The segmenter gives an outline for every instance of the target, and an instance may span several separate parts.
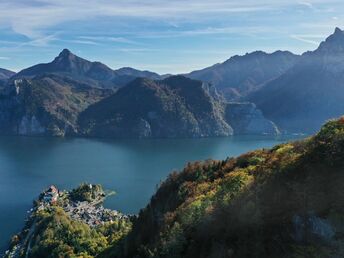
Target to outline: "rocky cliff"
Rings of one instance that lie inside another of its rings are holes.
[[[31,79],[16,79],[4,89],[0,96],[0,134],[23,135],[39,135],[56,136],[73,135],[77,134],[77,128],[76,121],[79,113],[91,104],[110,94],[111,91],[102,90],[90,87],[87,85],[55,76],[47,77],[44,76]]]
[[[280,133],[278,127],[270,120],[266,119],[261,111],[257,108],[255,104],[251,103],[227,103],[225,111],[225,118],[227,122],[231,125],[235,134],[242,134],[255,135],[259,134],[268,135],[274,135]]]

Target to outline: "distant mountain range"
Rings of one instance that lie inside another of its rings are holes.
[[[15,75],[15,72],[10,71],[5,69],[0,68],[0,89],[2,86],[3,88],[6,83],[7,83],[8,79]]]
[[[267,83],[257,91],[249,95],[247,99],[257,104],[266,116],[276,122],[282,129],[292,132],[311,132],[319,129],[322,123],[326,120],[342,115],[344,112],[344,32],[337,27],[335,32],[324,41],[320,45],[317,50],[304,53],[293,67],[277,78]]]
[[[65,49],[50,63],[36,65],[16,73],[0,69],[0,89],[4,88],[1,94],[0,105],[0,132],[34,132],[37,124],[33,125],[26,123],[27,130],[19,130],[20,121],[32,121],[32,115],[43,125],[45,133],[55,135],[75,134],[89,136],[134,137],[187,137],[220,136],[234,134],[276,134],[278,130],[273,122],[284,132],[295,133],[314,132],[324,121],[344,113],[344,32],[338,28],[314,51],[307,52],[300,56],[286,51],[279,51],[269,54],[261,51],[257,51],[241,56],[235,56],[220,64],[179,76],[161,75],[148,71],[142,71],[127,67],[114,70],[99,62],[91,62],[77,56]],[[8,101],[15,99],[16,104],[25,102],[27,106],[37,98],[26,99],[20,95],[23,85],[32,85],[40,101],[34,104],[47,112],[60,121],[57,132],[38,120],[40,116],[31,110],[23,113],[10,111]],[[17,116],[24,114],[28,116],[26,120]],[[54,108],[48,108],[47,103]]]
[[[257,90],[267,82],[278,77],[283,74],[294,65],[299,60],[299,56],[287,51],[277,51],[271,54],[266,53],[262,51],[257,51],[241,56],[234,56],[222,63],[197,71],[195,71],[185,75],[186,76],[195,79],[211,83],[221,92],[223,93],[228,100],[237,100],[253,91]]]
[[[107,66],[99,62],[93,62],[86,60],[71,53],[68,49],[64,49],[53,61],[49,63],[36,65],[23,70],[16,74],[12,79],[23,78],[32,78],[39,75],[53,74],[72,78],[81,81],[90,85],[90,86],[104,88],[121,87],[138,77],[144,77],[154,79],[160,79],[159,75],[155,73],[147,71],[141,71],[131,68],[122,68],[117,70],[113,70]]]

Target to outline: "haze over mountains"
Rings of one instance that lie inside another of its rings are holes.
[[[335,32],[324,41],[320,45],[315,51],[310,51],[303,54],[295,66],[279,77],[267,83],[259,90],[249,95],[247,99],[257,104],[266,116],[276,122],[282,128],[289,131],[298,132],[305,131],[310,132],[318,129],[325,120],[339,116],[344,113],[344,32],[337,27]]]
[[[222,63],[181,76],[163,76],[147,71],[141,71],[128,67],[114,70],[99,62],[91,62],[77,56],[65,49],[50,63],[36,65],[16,73],[0,69],[0,87],[4,88],[1,94],[0,105],[0,132],[14,134],[74,135],[122,137],[187,137],[224,136],[232,134],[274,134],[279,131],[274,123],[285,133],[311,132],[317,130],[324,121],[344,113],[344,32],[337,27],[335,32],[320,44],[319,48],[299,56],[286,51],[279,51],[269,54],[261,51],[257,51],[241,56],[235,56]]]
[[[293,66],[298,61],[299,56],[287,51],[277,51],[271,54],[266,53],[262,51],[256,51],[242,56],[235,55],[226,61],[201,70],[195,71],[185,75],[188,77],[212,83],[220,91],[225,95],[228,100],[238,99],[259,88],[265,83],[280,76]]]
[[[14,74],[15,76],[15,72],[10,71],[5,69],[0,68],[0,88],[4,86],[10,77],[11,78]]]

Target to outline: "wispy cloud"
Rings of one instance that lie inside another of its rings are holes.
[[[69,40],[61,40],[61,39],[58,41],[64,42],[77,44],[90,45],[100,45],[99,43],[91,40],[77,40],[73,39]]]
[[[320,41],[326,37],[323,35],[290,35],[290,37],[299,41],[315,45],[319,45]],[[319,40],[314,40],[317,39]]]
[[[57,0],[53,1],[49,0],[2,0],[0,4],[0,25],[9,26],[16,32],[32,38],[42,37],[44,30],[56,25],[72,21],[83,21],[93,19],[99,17],[113,17],[144,18],[174,21],[178,19],[188,20],[193,19],[206,19],[212,16],[250,13],[283,8],[294,5],[300,5],[299,1],[275,0],[258,1],[254,0],[241,1],[225,0],[216,0],[212,1],[204,0],[176,0],[172,1],[156,0],[118,0],[114,1],[100,0],[87,1],[81,0]],[[339,0],[315,0],[302,3],[310,6],[314,4],[329,3],[339,2]]]
[[[0,56],[0,60],[9,60],[11,58],[8,57]]]
[[[84,40],[92,40],[93,42],[97,41],[98,42],[113,42],[117,43],[132,44],[136,45],[141,43],[122,37],[118,37],[106,36],[80,36],[77,38]]]
[[[298,3],[301,5],[307,7],[311,9],[314,9],[314,5],[310,2],[302,1]]]

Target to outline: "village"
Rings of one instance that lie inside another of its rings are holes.
[[[28,211],[28,227],[23,230],[24,233],[21,239],[18,237],[18,242],[5,252],[5,257],[13,258],[22,257],[23,251],[26,258],[27,257],[31,249],[32,237],[35,231],[37,218],[35,216],[36,212],[52,209],[54,207],[61,207],[71,219],[79,221],[84,223],[91,227],[95,227],[103,225],[106,223],[112,223],[112,222],[125,220],[127,221],[131,219],[131,215],[126,215],[114,210],[104,208],[102,204],[107,196],[99,185],[83,184],[78,188],[74,189],[70,192],[66,191],[60,191],[56,186],[52,185],[40,194],[36,202],[35,206]],[[83,200],[82,196],[76,199],[72,197],[75,190],[79,193],[84,194],[89,197],[87,200]]]
[[[104,194],[100,194],[96,196],[92,201],[74,201],[69,197],[69,193],[64,191],[60,192],[56,186],[52,185],[44,192],[40,198],[40,202],[37,208],[39,210],[41,210],[51,206],[57,205],[61,206],[64,210],[72,219],[81,221],[85,223],[91,227],[94,227],[108,222],[112,222],[116,220],[129,219],[129,216],[121,213],[115,210],[108,209],[103,207],[102,204],[105,198]],[[92,185],[89,185],[90,189],[92,189]]]

